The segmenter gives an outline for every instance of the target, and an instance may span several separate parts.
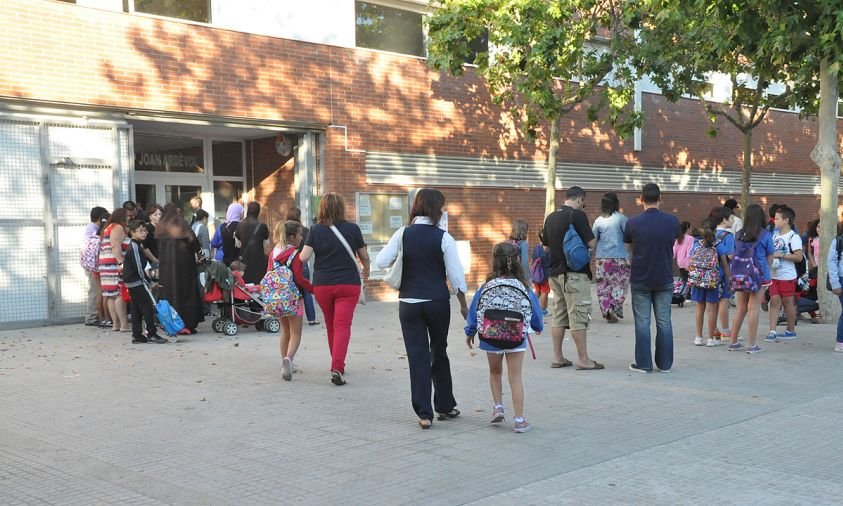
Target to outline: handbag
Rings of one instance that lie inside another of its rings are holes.
[[[366,305],[365,284],[362,275],[362,271],[355,255],[350,246],[335,225],[331,225],[330,228],[345,248],[352,260],[360,275],[361,287],[360,295],[357,303],[361,305]]]
[[[387,270],[383,280],[387,285],[397,290],[400,289],[403,270],[403,239],[404,227],[402,227],[400,231],[398,243],[398,254],[394,262]]]

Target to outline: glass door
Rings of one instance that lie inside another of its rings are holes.
[[[201,197],[202,193],[202,186],[192,185],[172,185],[164,184],[164,203],[173,203],[183,210],[183,214],[189,221],[193,213],[189,200],[193,197],[197,196]]]

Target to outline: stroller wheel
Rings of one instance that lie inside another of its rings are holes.
[[[223,328],[226,320],[225,320],[221,318],[215,318],[212,323],[212,327],[215,332],[223,332]]]
[[[255,324],[255,326],[256,330],[261,331],[262,331],[266,330],[264,325],[264,321],[262,320],[258,320]]]
[[[263,324],[264,330],[270,333],[275,333],[279,332],[280,328],[280,321],[275,318],[268,318]]]
[[[237,334],[238,328],[237,324],[232,321],[225,321],[223,325],[223,333],[228,336],[233,336]]]

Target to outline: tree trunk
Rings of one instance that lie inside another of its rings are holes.
[[[835,323],[840,314],[840,305],[836,296],[824,288],[827,274],[827,266],[826,261],[831,242],[835,238],[838,218],[839,185],[841,162],[837,140],[837,107],[839,92],[837,76],[830,72],[828,61],[821,61],[820,81],[819,131],[817,144],[811,153],[812,160],[819,166],[821,177],[821,200],[819,237],[821,251],[818,273],[818,291],[821,315],[827,323]]]
[[[751,179],[752,161],[752,130],[748,128],[743,134],[743,163],[741,181],[740,209],[745,210],[749,203],[749,196]]]
[[[560,128],[561,116],[551,119],[549,137],[549,147],[547,163],[546,204],[545,216],[556,210],[556,188],[557,170],[556,172],[557,157],[560,145],[559,132]]]

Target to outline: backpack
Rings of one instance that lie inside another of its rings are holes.
[[[694,250],[690,257],[688,266],[689,276],[689,283],[691,286],[703,289],[713,289],[717,288],[720,278],[719,257],[716,248],[719,241],[710,247],[706,247],[700,240],[699,247]]]
[[[80,256],[80,265],[86,270],[90,272],[98,272],[98,262],[102,239],[103,238],[95,234],[88,238],[83,246]]]
[[[180,316],[167,300],[161,299],[155,305],[158,319],[167,335],[172,336],[177,334],[186,327]]]
[[[496,278],[483,285],[480,289],[480,295],[477,305],[477,324],[480,340],[501,349],[514,349],[522,344],[526,336],[526,328],[532,317],[532,310],[529,297],[523,284],[515,278]]]
[[[761,271],[756,264],[755,248],[759,240],[751,243],[745,242],[742,240],[736,240],[736,253],[730,264],[731,278],[730,285],[731,291],[756,292],[760,289],[762,281]]]
[[[564,236],[563,243],[563,252],[565,256],[568,269],[572,271],[578,271],[585,267],[590,261],[590,254],[582,239],[576,230],[573,223],[573,209],[571,215],[571,222]]]
[[[266,311],[276,317],[289,317],[298,315],[299,302],[302,298],[301,292],[295,282],[292,270],[290,266],[298,251],[295,251],[284,264],[276,263],[275,267],[267,272],[260,283],[260,294],[266,308]]]
[[[547,279],[547,275],[543,264],[540,256],[532,261],[530,272],[530,277],[532,282],[538,284],[544,283]]]

